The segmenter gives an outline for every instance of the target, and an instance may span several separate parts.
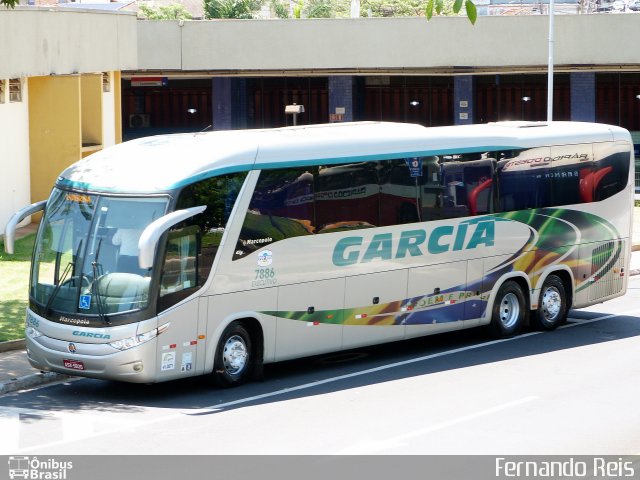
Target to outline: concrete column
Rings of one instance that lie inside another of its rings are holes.
[[[219,130],[242,129],[247,127],[247,102],[246,79],[242,78],[218,77],[212,78],[212,94],[213,130]]]
[[[581,121],[596,122],[596,91],[595,72],[572,72],[570,76],[571,104],[571,120],[576,121]]]
[[[335,114],[341,112],[344,107],[344,121],[353,121],[354,117],[354,78],[351,76],[328,76],[328,83],[329,105],[329,114]]]
[[[461,125],[472,124],[474,121],[474,112],[473,108],[474,104],[473,76],[469,75],[462,76],[454,76],[454,125]]]
[[[244,78],[231,78],[231,94],[232,116],[232,128],[237,129],[247,129],[247,124],[248,109],[247,102],[247,80]]]
[[[212,94],[213,130],[228,130],[232,129],[232,97],[231,78],[227,77],[214,77],[212,80]]]

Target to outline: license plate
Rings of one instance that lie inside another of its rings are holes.
[[[76,370],[84,370],[85,368],[84,363],[81,361],[64,359],[63,361],[64,367]]]

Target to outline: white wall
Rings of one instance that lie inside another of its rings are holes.
[[[392,72],[403,73],[467,73],[470,68],[488,71],[542,69],[546,68],[548,57],[548,17],[544,15],[479,17],[475,26],[463,17],[440,17],[427,21],[424,17],[394,18],[255,20],[175,21],[138,21],[138,69],[158,70],[207,71],[280,74],[284,71],[308,73]],[[557,66],[572,69],[577,65],[586,66],[594,65],[601,68],[640,64],[640,14],[613,15],[557,15],[555,22],[555,62]]]
[[[129,12],[103,12],[84,10],[58,10],[50,8],[24,7],[17,7],[13,9],[0,8],[0,77],[23,77],[85,73],[133,69],[137,69],[137,26],[135,13]]]
[[[8,220],[14,212],[31,203],[30,198],[29,126],[28,119],[28,95],[26,79],[23,79],[22,96],[22,102],[9,103],[8,91],[5,95],[5,102],[0,104],[0,132],[2,140],[0,144],[0,202],[0,233],[4,234],[4,229]]]

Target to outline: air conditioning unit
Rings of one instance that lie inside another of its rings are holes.
[[[150,127],[150,114],[129,114],[129,128],[146,128]]]

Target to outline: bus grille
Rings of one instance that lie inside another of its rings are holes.
[[[589,289],[589,300],[594,301],[618,293],[623,290],[624,280],[624,264],[625,240],[616,240],[601,244],[593,249],[591,257],[591,286]]]

